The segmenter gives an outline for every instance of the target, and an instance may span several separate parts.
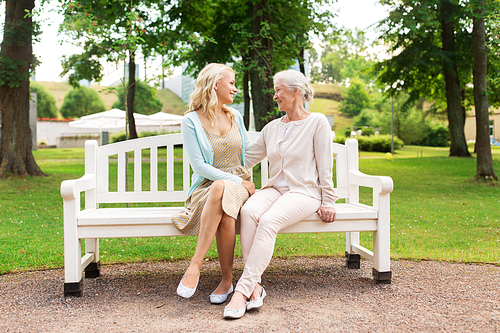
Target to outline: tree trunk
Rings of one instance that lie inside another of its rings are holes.
[[[250,104],[249,83],[249,73],[248,69],[245,69],[243,77],[243,87],[244,107],[244,125],[247,130],[249,130],[250,122]]]
[[[31,12],[35,5],[33,0],[6,0],[4,37],[0,52],[0,110],[1,118],[0,157],[0,178],[6,178],[10,172],[14,175],[44,175],[34,159],[32,152],[32,135],[29,123],[29,102],[30,98],[29,85],[30,68],[33,61],[32,46],[33,23],[31,17],[26,14],[26,10]]]
[[[489,110],[487,91],[487,48],[485,42],[485,29],[484,16],[485,0],[479,2],[474,10],[473,28],[472,35],[474,60],[473,71],[474,95],[474,99],[476,118],[476,144],[475,144],[477,155],[477,178],[498,179],[494,171],[489,133]]]
[[[298,59],[300,72],[306,76],[307,78],[307,75],[305,71],[305,65],[304,52],[304,48],[303,46],[300,50]]]
[[[250,74],[252,100],[253,104],[255,128],[259,132],[269,121],[273,119],[272,115],[274,110],[273,92],[272,53],[273,47],[271,38],[262,37],[262,23],[270,24],[270,15],[269,8],[267,4],[267,0],[263,0],[253,5],[253,32],[254,38],[253,43],[253,47],[250,52],[251,61],[257,66],[252,66]]]
[[[126,96],[127,100],[127,114],[129,130],[129,139],[134,139],[138,138],[135,122],[134,115],[133,117],[134,111],[134,106],[136,86],[135,73],[136,69],[135,58],[135,52],[130,51],[129,58],[129,72],[128,76],[129,80],[129,83]]]
[[[471,156],[468,150],[464,132],[465,118],[465,109],[462,107],[460,93],[460,84],[457,66],[455,59],[454,12],[452,3],[447,0],[443,0],[441,4],[441,22],[442,30],[441,34],[442,40],[442,49],[447,58],[443,62],[443,69],[445,80],[445,86],[447,102],[447,112],[451,141],[450,152],[450,156],[469,157]]]

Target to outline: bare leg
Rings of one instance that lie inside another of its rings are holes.
[[[214,292],[214,294],[225,294],[230,288],[233,277],[233,265],[235,241],[235,237],[236,233],[235,228],[235,220],[226,214],[224,214],[216,234],[217,247],[222,274],[222,280],[218,287]]]
[[[195,288],[198,280],[199,273],[203,264],[203,260],[211,245],[224,214],[222,207],[222,197],[224,189],[224,182],[221,180],[216,180],[211,186],[208,197],[202,212],[200,226],[200,230],[198,238],[196,250],[194,255],[182,281],[182,284],[188,288]]]

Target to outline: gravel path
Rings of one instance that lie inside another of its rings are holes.
[[[40,271],[0,276],[0,332],[306,332],[500,332],[500,266],[459,264],[428,261],[392,261],[393,283],[389,285],[374,285],[371,276],[371,264],[363,260],[360,270],[350,270],[345,267],[343,258],[301,258],[274,259],[263,277],[263,283],[268,295],[261,310],[249,312],[240,320],[224,320],[222,316],[223,306],[210,305],[208,296],[218,283],[220,276],[217,262],[207,262],[203,269],[198,290],[192,298],[187,300],[175,295],[175,288],[187,266],[187,262],[161,262],[103,266],[100,279],[84,279],[84,296],[63,298],[62,292],[64,275],[62,270]],[[242,262],[238,259],[235,264],[235,281],[241,274]]]

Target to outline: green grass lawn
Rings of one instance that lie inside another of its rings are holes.
[[[497,182],[478,182],[474,180],[476,165],[475,158],[449,158],[447,148],[414,147],[407,146],[388,161],[385,154],[360,152],[360,170],[368,174],[392,176],[395,188],[391,196],[391,258],[421,260],[425,259],[464,262],[485,262],[500,265],[500,188]],[[14,177],[0,180],[0,274],[27,270],[63,267],[63,235],[62,202],[59,191],[61,180],[79,178],[84,173],[83,148],[37,150],[34,154],[40,166],[50,176],[32,178]],[[196,246],[196,237],[181,237],[110,239],[101,240],[101,259],[103,263],[110,263],[155,260],[176,260],[190,258]],[[342,256],[345,250],[345,235],[341,233],[321,234],[279,234],[276,245],[275,257],[299,256]],[[496,173],[500,173],[500,149],[494,149],[493,153]],[[367,202],[372,198],[368,189],[361,189],[362,201]],[[370,244],[372,240],[370,233],[361,233],[362,244]],[[211,259],[218,258],[214,245],[206,256]],[[241,256],[238,242],[235,255]],[[175,156],[180,157],[180,151],[176,151]]]

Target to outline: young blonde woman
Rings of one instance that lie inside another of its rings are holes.
[[[208,65],[199,73],[194,91],[191,95],[187,111],[181,125],[184,147],[193,170],[192,183],[183,212],[172,217],[174,226],[184,234],[198,236],[197,248],[188,268],[178,286],[176,294],[187,299],[192,296],[196,290],[204,258],[215,236],[222,274],[222,280],[217,288],[210,296],[211,303],[218,304],[225,302],[229,294],[233,292],[232,275],[235,240],[235,221],[243,204],[255,190],[255,186],[250,180],[250,173],[243,165],[245,151],[250,141],[239,112],[226,106],[232,103],[237,90],[235,86],[235,73],[229,66],[213,63]]]
[[[241,210],[241,226],[240,235],[243,258],[245,264],[243,273],[238,282],[233,297],[224,310],[224,317],[235,319],[242,317],[245,311],[260,308],[266,295],[264,288],[260,285],[262,275],[271,260],[277,234],[280,230],[292,225],[317,212],[324,223],[334,222],[336,216],[335,203],[337,197],[333,189],[332,172],[333,165],[331,128],[325,116],[321,114],[311,113],[304,108],[304,102],[312,101],[314,92],[304,75],[294,69],[276,73],[274,77],[275,100],[280,110],[286,112],[285,116],[271,122],[265,126],[257,140],[249,147],[245,156],[245,165],[250,168],[268,156],[270,178],[268,184],[249,199]]]

